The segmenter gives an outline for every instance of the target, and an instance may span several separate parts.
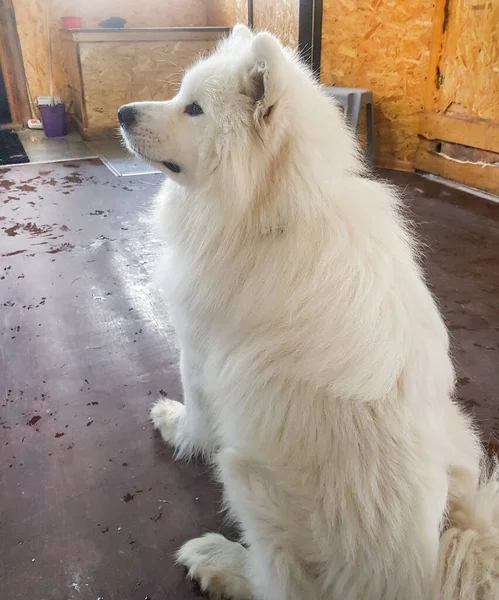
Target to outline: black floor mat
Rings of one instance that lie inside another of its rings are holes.
[[[29,159],[26,153],[17,133],[12,130],[0,130],[0,165],[28,163]]]

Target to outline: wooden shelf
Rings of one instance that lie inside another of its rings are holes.
[[[108,28],[86,29],[66,29],[62,31],[62,38],[67,41],[71,41],[79,43],[92,42],[140,42],[169,41],[207,41],[216,39],[228,34],[232,29],[228,27],[168,27],[166,28]]]
[[[93,29],[81,29],[63,30],[62,37],[65,48],[64,56],[69,76],[69,87],[74,108],[75,122],[85,139],[106,137],[115,134],[118,126],[117,111],[119,106],[129,102],[170,99],[177,93],[183,72],[200,56],[214,49],[218,39],[227,36],[232,29],[227,27],[168,27],[164,28]]]

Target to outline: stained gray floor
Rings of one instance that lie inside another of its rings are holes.
[[[87,142],[114,175],[119,176],[132,176],[159,173],[156,169],[132,155],[124,148],[118,138]]]
[[[54,138],[47,138],[42,130],[34,130],[27,129],[17,132],[31,163],[40,163],[61,162],[71,160],[86,159],[98,157],[98,153],[89,146],[81,137],[77,132],[71,132],[66,136]]]
[[[165,306],[150,277],[158,247],[147,238],[146,210],[161,178],[156,175],[116,178],[98,161],[31,166],[0,169],[0,555],[0,596],[1,600],[190,600],[198,596],[172,558],[181,543],[208,530],[225,531],[219,509],[219,492],[204,464],[177,462],[152,431],[147,417],[152,399],[161,394],[180,395],[177,361]],[[461,403],[475,414],[491,453],[499,448],[499,206],[409,174],[384,173],[403,187],[419,233],[429,248],[425,266],[450,328],[459,378],[458,392]]]

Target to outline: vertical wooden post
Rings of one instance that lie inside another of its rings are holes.
[[[432,29],[432,33],[430,45],[430,56],[426,90],[424,102],[424,107],[425,111],[431,111],[434,107],[438,89],[441,84],[442,73],[440,71],[440,66],[446,34],[447,27],[451,6],[451,0],[436,0]]]
[[[31,116],[30,102],[28,96],[27,84],[20,43],[17,31],[14,8],[11,0],[0,0],[0,64],[2,68],[13,123],[18,125],[25,124]]]

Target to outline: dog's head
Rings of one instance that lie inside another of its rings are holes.
[[[186,72],[178,94],[171,100],[159,102],[140,102],[124,105],[118,110],[122,135],[129,150],[152,164],[181,184],[193,185],[211,175],[220,167],[227,166],[236,156],[247,167],[254,149],[255,139],[268,143],[280,100],[285,94],[286,71],[295,61],[288,56],[278,40],[268,33],[253,34],[247,27],[239,25],[234,28],[230,37],[223,41],[212,55],[199,61]],[[282,122],[277,134],[278,138],[283,132]]]

